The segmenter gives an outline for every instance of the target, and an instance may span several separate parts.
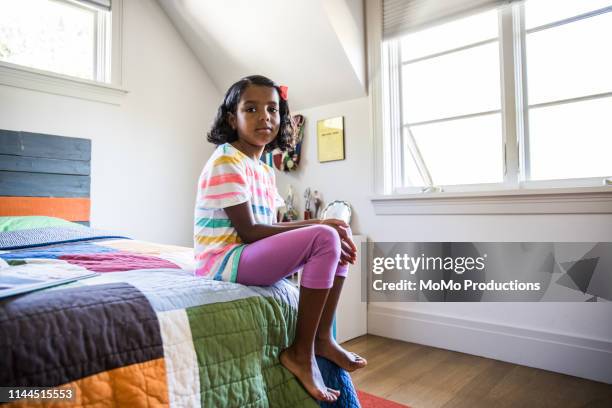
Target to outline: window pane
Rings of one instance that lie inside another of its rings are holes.
[[[539,108],[529,109],[529,158],[531,165],[531,179],[535,180],[556,179],[608,176],[612,175],[612,161],[610,152],[612,152],[612,98],[599,99]]]
[[[606,13],[597,16],[536,32],[527,35],[527,65],[528,97],[531,104],[612,91],[612,53],[610,49],[610,40],[612,36],[612,13]]]
[[[499,109],[501,104],[500,97],[500,79],[498,42],[496,42],[441,56],[405,65],[402,69],[402,88],[403,122],[410,123]]]
[[[408,139],[405,136],[403,140],[404,144],[403,149],[404,154],[403,163],[403,168],[404,186],[419,187],[427,185],[424,181],[416,164],[416,159],[413,151],[409,147]]]
[[[73,5],[66,2],[43,0],[1,0],[0,5],[0,59],[12,63],[56,72],[68,75],[89,79],[94,79],[94,33],[95,11]]]
[[[588,12],[610,6],[612,6],[612,1],[608,0],[528,0],[525,4],[525,23],[526,29],[532,28],[558,21]]]
[[[498,37],[498,21],[497,10],[490,11],[440,25],[404,36],[401,40],[401,52],[402,60],[405,61],[414,59],[486,40]]]
[[[447,185],[503,182],[503,160],[501,120],[501,114],[491,114],[483,116],[412,127],[412,132],[421,154],[435,185]],[[405,157],[411,157],[409,152]]]

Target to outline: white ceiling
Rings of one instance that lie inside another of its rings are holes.
[[[292,111],[356,98],[366,95],[365,53],[365,36],[363,6],[362,0],[158,0],[163,9],[201,62],[205,69],[220,91],[224,93],[231,84],[242,77],[253,74],[266,75],[278,83],[289,87],[289,95]]]

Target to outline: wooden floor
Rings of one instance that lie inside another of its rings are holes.
[[[612,385],[475,356],[371,335],[366,335],[345,343],[344,347],[367,358],[368,366],[351,374],[357,389],[415,408],[454,407],[485,407],[489,408],[520,407],[612,407]]]

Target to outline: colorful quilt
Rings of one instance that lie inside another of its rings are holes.
[[[297,306],[297,289],[287,280],[270,287],[252,287],[194,277],[193,249],[120,238],[108,238],[108,234],[80,230],[76,232],[42,229],[0,234],[0,247],[13,249],[0,251],[0,258],[11,268],[49,267],[59,271],[77,268],[98,272],[98,276],[59,286],[0,300],[0,386],[72,387],[76,396],[64,406],[93,406],[256,407],[302,407],[317,406],[291,374],[279,364],[278,354],[292,342]],[[355,395],[349,378],[345,394]],[[38,406],[30,401],[21,405]]]

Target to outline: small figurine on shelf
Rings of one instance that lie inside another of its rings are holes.
[[[283,217],[282,221],[296,221],[299,217],[297,212],[294,206],[294,194],[292,186],[290,184],[288,191],[287,197],[285,201],[286,211]]]
[[[311,203],[312,199],[311,190],[310,188],[307,188],[304,193],[305,205],[304,216],[304,220],[308,220],[312,218]]]
[[[314,218],[319,218],[319,211],[322,205],[322,201],[320,193],[319,194],[318,190],[315,190],[313,200],[314,198],[314,208],[315,206]]]

